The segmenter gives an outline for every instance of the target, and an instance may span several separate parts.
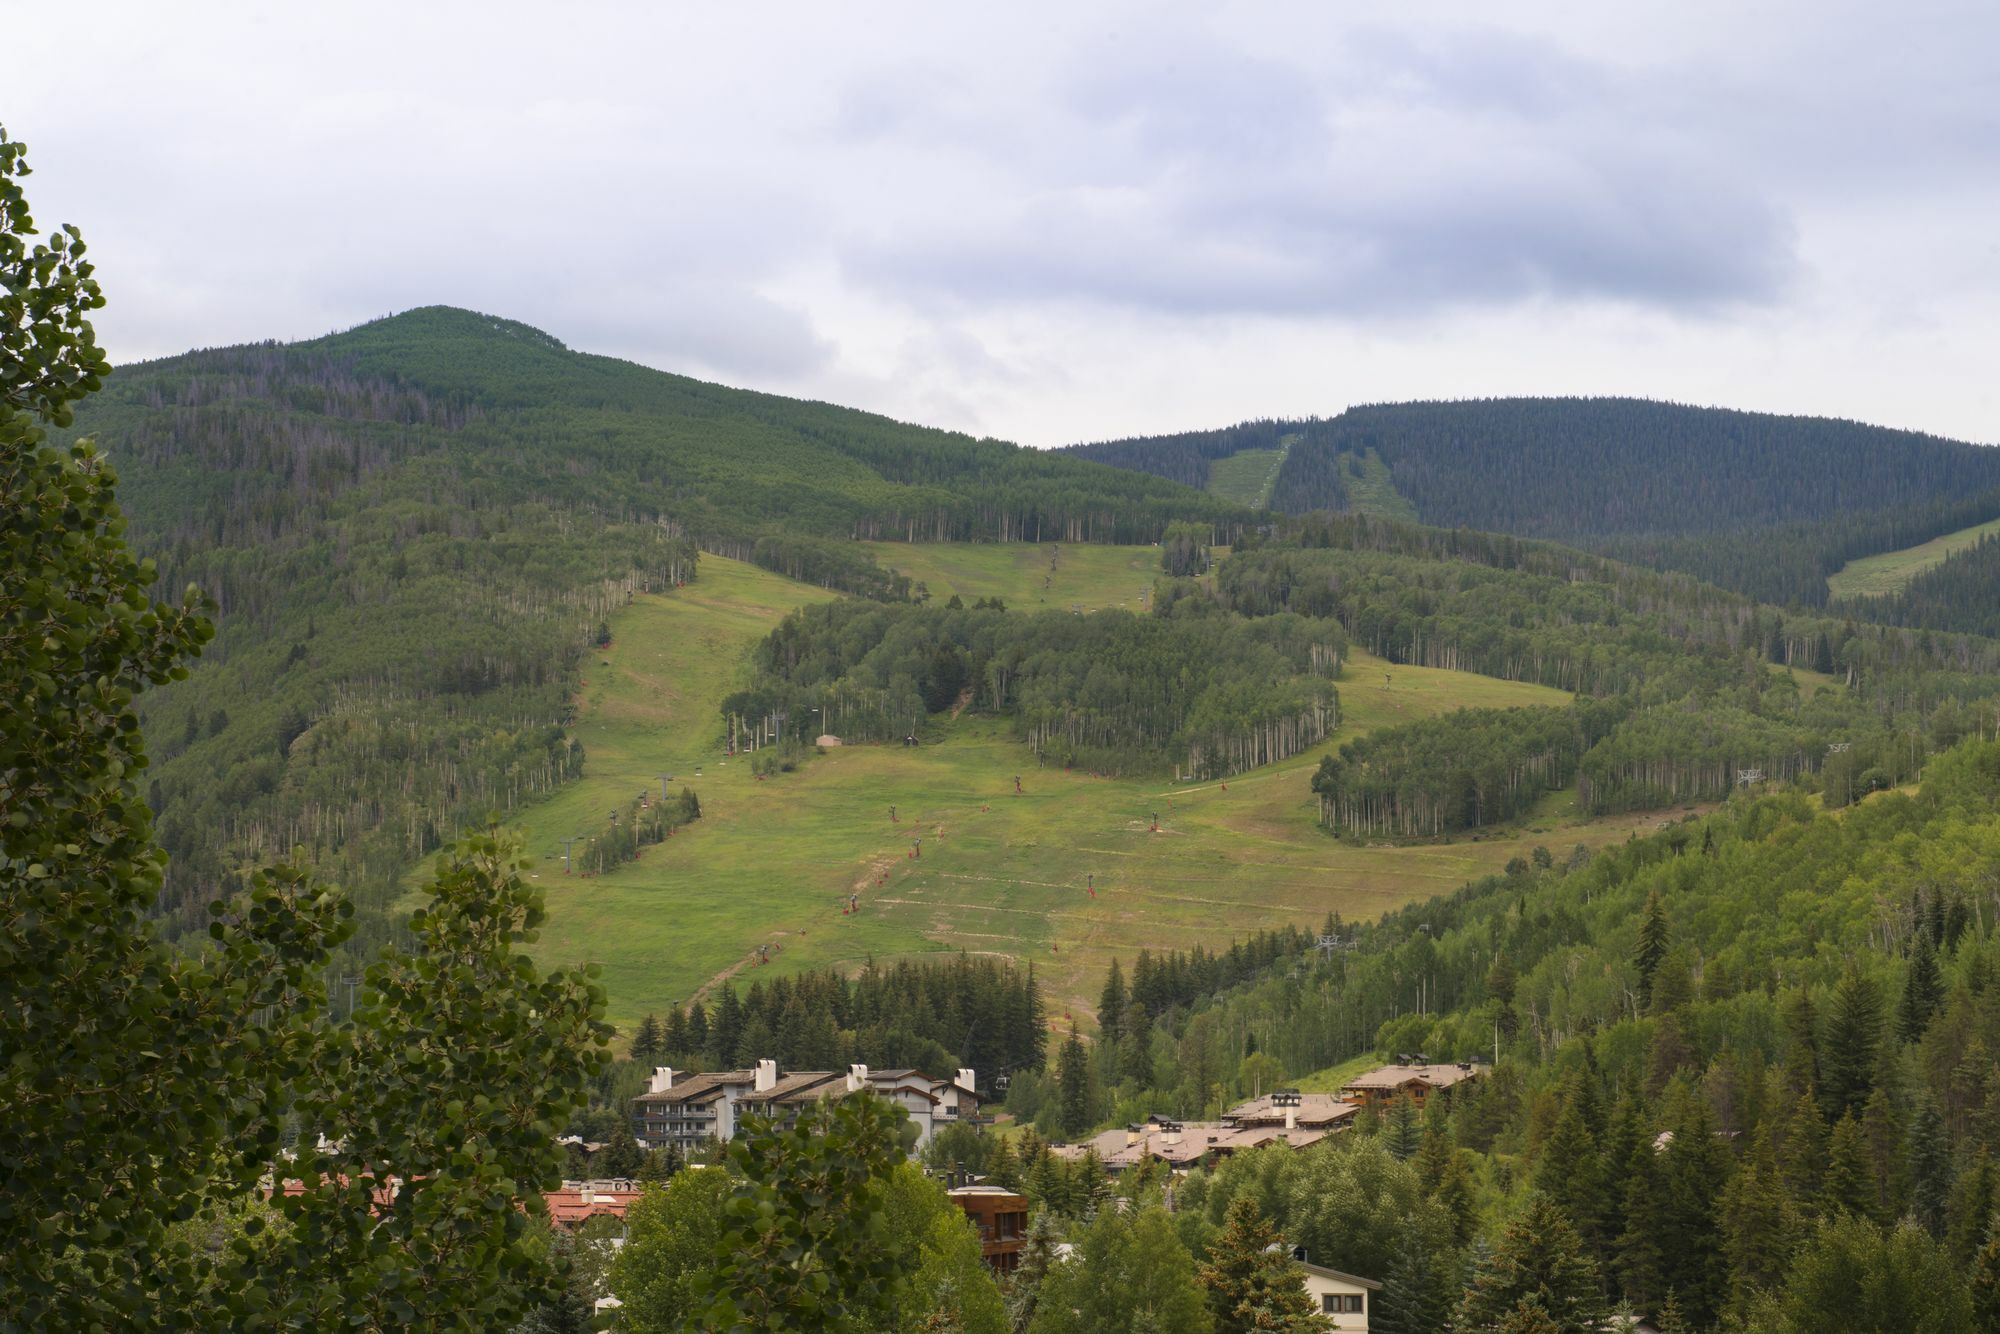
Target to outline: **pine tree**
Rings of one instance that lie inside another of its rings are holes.
[[[1670,929],[1663,903],[1657,890],[1651,890],[1648,895],[1644,909],[1634,961],[1639,974],[1639,988],[1642,1008],[1651,1008],[1654,975],[1667,956],[1670,946]]]
[[[1769,1124],[1759,1130],[1752,1156],[1726,1189],[1721,1210],[1729,1264],[1730,1310],[1740,1319],[1747,1316],[1752,1302],[1762,1292],[1774,1289],[1782,1280],[1789,1251],[1788,1242],[1796,1227],[1778,1171]]]
[[[1055,1248],[1059,1240],[1050,1212],[1042,1211],[1036,1214],[1030,1224],[1025,1244],[1016,1267],[1007,1281],[1005,1296],[1008,1323],[1014,1334],[1025,1334],[1035,1316],[1043,1284],[1052,1266],[1057,1263]]]
[[[1920,931],[1916,936],[1905,977],[1898,1020],[1898,1034],[1905,1043],[1918,1043],[1944,999],[1945,988],[1931,935]]]
[[[1282,1244],[1276,1226],[1264,1218],[1250,1195],[1238,1195],[1230,1204],[1221,1235],[1209,1246],[1209,1260],[1198,1270],[1217,1334],[1248,1334],[1252,1331],[1277,1330],[1309,1331],[1323,1328],[1304,1284],[1304,1274]]]
[[[1123,1034],[1123,1022],[1127,999],[1125,983],[1119,960],[1114,956],[1099,1002],[1098,1016],[1102,1039],[1107,1044],[1116,1042]]]
[[[1422,1124],[1418,1110],[1407,1092],[1399,1092],[1391,1103],[1382,1126],[1385,1145],[1398,1160],[1407,1160],[1416,1154],[1421,1142]]]
[[[1870,1219],[1875,1216],[1876,1194],[1860,1125],[1851,1114],[1844,1114],[1835,1124],[1828,1141],[1828,1158],[1820,1193],[1820,1211],[1828,1215],[1845,1212],[1859,1218]]]
[[[671,1179],[685,1165],[681,1153],[675,1146],[670,1145],[647,1151],[635,1177],[638,1181],[650,1183],[663,1183]]]
[[[1963,1267],[1971,1264],[1985,1238],[1990,1222],[2000,1210],[2000,1174],[1986,1150],[1981,1148],[1971,1166],[1959,1176],[1948,1211],[1946,1245],[1955,1263]]]
[[[709,1049],[710,1035],[706,1008],[699,1002],[693,1002],[688,1006],[686,1022],[686,1036],[680,1050],[687,1058],[698,1059]],[[675,1050],[668,1046],[669,1051]]]
[[[2000,1329],[2000,1226],[1993,1226],[1975,1258],[1969,1279],[1976,1328],[1989,1331]]]
[[[1058,1056],[1058,1091],[1059,1123],[1064,1136],[1073,1139],[1082,1135],[1091,1125],[1089,1074],[1087,1054],[1073,1026]]]
[[[1642,1126],[1631,1144],[1622,1175],[1619,1215],[1625,1224],[1617,1239],[1615,1269],[1617,1285],[1629,1302],[1643,1310],[1654,1310],[1666,1291],[1658,1223],[1660,1216],[1660,1167],[1651,1137]]]
[[[1783,1015],[1786,1032],[1785,1062],[1789,1087],[1795,1092],[1804,1092],[1821,1087],[1823,1081],[1819,1058],[1818,1015],[1810,991],[1802,987],[1788,994]]]
[[[649,1011],[640,1022],[631,1043],[630,1057],[634,1062],[644,1065],[649,1064],[661,1054],[662,1032],[657,1017]]]
[[[1541,1147],[1535,1166],[1534,1187],[1560,1208],[1576,1231],[1588,1254],[1595,1255],[1601,1247],[1602,1187],[1598,1150],[1576,1102],[1567,1099],[1551,1134]]]
[[[1952,1195],[1954,1169],[1943,1120],[1931,1098],[1927,1094],[1919,1097],[1916,1113],[1909,1123],[1907,1159],[1911,1193],[1911,1208],[1917,1223],[1937,1239],[1943,1239]]]
[[[1463,1289],[1458,1262],[1451,1252],[1434,1252],[1425,1244],[1419,1227],[1406,1227],[1382,1290],[1370,1300],[1369,1328],[1373,1334],[1430,1334],[1450,1328],[1453,1314]]]
[[[1822,1064],[1825,1082],[1822,1091],[1829,1116],[1837,1117],[1843,1113],[1861,1114],[1872,1089],[1876,1054],[1882,1027],[1881,999],[1873,981],[1850,967],[1837,989]]]
[[[1728,1154],[1721,1144],[1707,1102],[1696,1099],[1674,1129],[1674,1137],[1661,1156],[1661,1253],[1664,1276],[1692,1321],[1703,1325],[1715,1320],[1727,1295],[1728,1267],[1721,1243],[1719,1217],[1720,1198],[1731,1170]]]
[[[737,996],[733,985],[725,984],[717,1001],[710,1023],[709,1033],[708,1060],[717,1068],[728,1069],[736,1059],[746,1019],[741,1000]]]
[[[1112,1198],[1112,1190],[1103,1162],[1094,1145],[1090,1145],[1075,1163],[1070,1174],[1068,1196],[1068,1212],[1087,1221]]]
[[[1783,1180],[1793,1206],[1802,1213],[1809,1214],[1817,1207],[1826,1166],[1827,1134],[1818,1102],[1809,1086],[1800,1092],[1787,1120],[1781,1165]]]
[[[1009,1137],[998,1137],[988,1158],[985,1175],[985,1182],[1011,1191],[1020,1191],[1022,1184],[1022,1171],[1020,1162]]]
[[[1905,1139],[1905,1117],[1891,1098],[1888,1088],[1878,1083],[1869,1097],[1861,1124],[1875,1197],[1874,1217],[1885,1222],[1896,1219],[1903,1213],[1908,1201],[1909,1187],[1908,1167],[1910,1156]]]
[[[1501,1324],[1524,1301],[1540,1307],[1560,1334],[1592,1334],[1607,1314],[1596,1266],[1588,1259],[1575,1232],[1553,1202],[1537,1192],[1525,1208],[1510,1221],[1497,1247],[1479,1267],[1459,1313],[1461,1325],[1477,1329]]]
[[[645,1161],[645,1155],[628,1127],[621,1121],[600,1150],[592,1156],[591,1167],[594,1174],[603,1178],[631,1178],[636,1176]]]

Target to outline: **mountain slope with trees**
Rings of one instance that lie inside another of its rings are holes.
[[[1928,435],[1833,419],[1743,412],[1632,399],[1526,398],[1365,405],[1329,418],[1253,421],[1231,428],[1074,446],[1075,456],[1204,484],[1214,459],[1296,438],[1274,485],[1269,506],[1292,514],[1321,509],[1387,512],[1369,476],[1371,458],[1386,468],[1395,493],[1424,523],[1559,540],[1657,567],[1678,569],[1773,603],[1823,606],[1829,600],[1823,581],[1852,558],[1901,548],[2000,516],[2000,451]]]
[[[158,743],[146,793],[173,866],[159,906],[176,928],[200,927],[203,905],[259,860],[300,848],[371,907],[381,906],[411,863],[491,811],[510,811],[575,777],[585,757],[565,730],[582,667],[616,606],[696,578],[702,550],[736,555],[792,577],[873,599],[907,597],[910,582],[881,568],[854,539],[1152,541],[1172,520],[1195,519],[1229,532],[1244,512],[1169,482],[838,408],[734,390],[573,351],[525,324],[434,306],[309,342],[215,349],[119,369],[59,437],[94,435],[119,467],[134,547],[157,564],[161,588],[199,585],[218,605],[218,636],[189,679],[145,699],[142,716]],[[378,944],[381,914],[365,913],[357,952]]]

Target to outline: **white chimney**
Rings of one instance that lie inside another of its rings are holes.
[[[959,1089],[969,1093],[976,1093],[975,1071],[971,1068],[959,1068],[954,1082]]]
[[[866,1064],[852,1064],[847,1077],[846,1086],[849,1093],[861,1092],[868,1087],[869,1072]]]
[[[1288,1104],[1285,1109],[1285,1127],[1287,1131],[1293,1131],[1297,1129],[1297,1116],[1298,1110],[1297,1106]]]
[[[658,1093],[667,1091],[672,1088],[677,1072],[670,1066],[655,1067],[649,1081],[648,1093]]]
[[[777,1083],[777,1062],[771,1059],[764,1059],[757,1062],[754,1079],[753,1091],[760,1093],[770,1091]]]

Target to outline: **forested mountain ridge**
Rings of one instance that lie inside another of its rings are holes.
[[[156,744],[147,792],[173,865],[160,907],[179,926],[199,926],[202,906],[247,866],[300,845],[365,905],[384,901],[412,861],[491,811],[509,811],[579,773],[584,756],[564,731],[584,655],[612,607],[695,577],[700,548],[740,556],[787,575],[873,598],[902,598],[910,584],[879,566],[852,538],[1151,540],[1172,520],[1201,519],[1229,533],[1246,512],[1168,482],[844,409],[736,390],[577,352],[525,324],[434,306],[307,342],[206,350],[118,369],[62,436],[94,435],[117,467],[133,545],[157,564],[163,589],[197,584],[217,603],[219,632],[188,680],[146,698],[143,719]]]
[[[1296,437],[1269,499],[1274,510],[1372,509],[1357,496],[1371,454],[1385,465],[1394,488],[1424,523],[1555,539],[1663,568],[1681,569],[1773,603],[1826,604],[1824,579],[1851,558],[1906,546],[2000,515],[2000,451],[1920,433],[1826,418],[1764,414],[1623,398],[1523,398],[1363,405],[1329,418],[1253,421],[1229,428],[1071,447],[1075,456],[1201,483],[1214,459]]]

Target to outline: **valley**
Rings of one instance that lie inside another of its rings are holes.
[[[1087,1016],[1111,956],[1137,951],[1222,946],[1262,927],[1317,925],[1330,912],[1363,919],[1455,888],[1545,844],[1555,852],[1621,840],[1659,823],[1657,813],[1576,822],[1556,793],[1527,829],[1442,845],[1359,847],[1339,843],[1318,829],[1309,780],[1322,753],[1362,733],[1458,708],[1561,703],[1562,692],[1464,673],[1397,666],[1357,653],[1342,682],[1344,722],[1332,741],[1292,759],[1221,782],[1179,785],[1042,769],[1002,720],[969,716],[938,724],[934,744],[832,748],[792,773],[756,780],[744,756],[726,761],[717,743],[717,704],[743,675],[748,649],[793,607],[833,595],[726,558],[704,556],[697,581],[666,594],[640,596],[612,618],[613,644],[590,658],[573,735],[585,746],[585,774],[549,800],[516,813],[551,909],[537,952],[549,964],[592,960],[602,965],[613,1018],[625,1032],[645,1012],[660,1012],[734,969],[770,975],[960,947],[1034,962],[1056,1015]],[[704,819],[604,876],[563,876],[560,839],[600,830],[610,809],[658,786],[663,772],[698,791]],[[931,593],[1016,597],[1029,546],[913,546],[885,551],[883,561],[933,580]],[[1094,547],[1071,565],[1071,600],[1108,597],[1133,583],[1155,549]],[[749,962],[762,945],[773,946],[768,965]],[[859,894],[859,912],[842,913],[849,892]]]

